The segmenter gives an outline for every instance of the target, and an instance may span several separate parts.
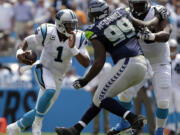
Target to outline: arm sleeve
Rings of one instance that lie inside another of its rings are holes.
[[[31,35],[25,38],[26,43],[27,41],[28,46],[32,46],[36,45],[36,46],[40,44],[39,40],[37,40],[37,38],[35,34]]]

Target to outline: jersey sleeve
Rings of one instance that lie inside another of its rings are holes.
[[[44,44],[47,34],[47,24],[43,24],[40,26],[35,30],[35,34],[29,36],[24,39],[27,41],[28,45],[37,45],[35,46],[40,45],[44,46]]]
[[[95,25],[96,24],[93,24],[89,26],[88,27],[85,31],[85,36],[88,40],[92,40],[93,39],[98,38],[97,33],[96,35],[97,31]]]

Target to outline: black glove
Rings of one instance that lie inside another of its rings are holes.
[[[73,86],[75,89],[79,89],[85,86],[88,82],[88,81],[82,78],[79,79],[73,82]]]

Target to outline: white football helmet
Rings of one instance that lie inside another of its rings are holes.
[[[68,37],[69,37],[72,35],[68,32],[74,31],[77,27],[78,20],[76,15],[72,10],[68,9],[64,9],[62,10],[61,10],[56,13],[55,24],[58,31]]]
[[[170,53],[171,57],[175,57],[178,52],[178,43],[176,39],[171,39],[168,41],[170,48]]]

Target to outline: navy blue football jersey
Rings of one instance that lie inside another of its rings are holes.
[[[117,9],[117,10],[107,17],[91,25],[86,29],[85,34],[86,38],[90,40],[95,39],[99,40],[104,46],[107,52],[109,52],[115,64],[119,59],[121,59],[127,57],[131,57],[143,54],[143,53],[136,37],[136,34],[135,29],[132,24],[129,14],[129,12],[125,9]]]

